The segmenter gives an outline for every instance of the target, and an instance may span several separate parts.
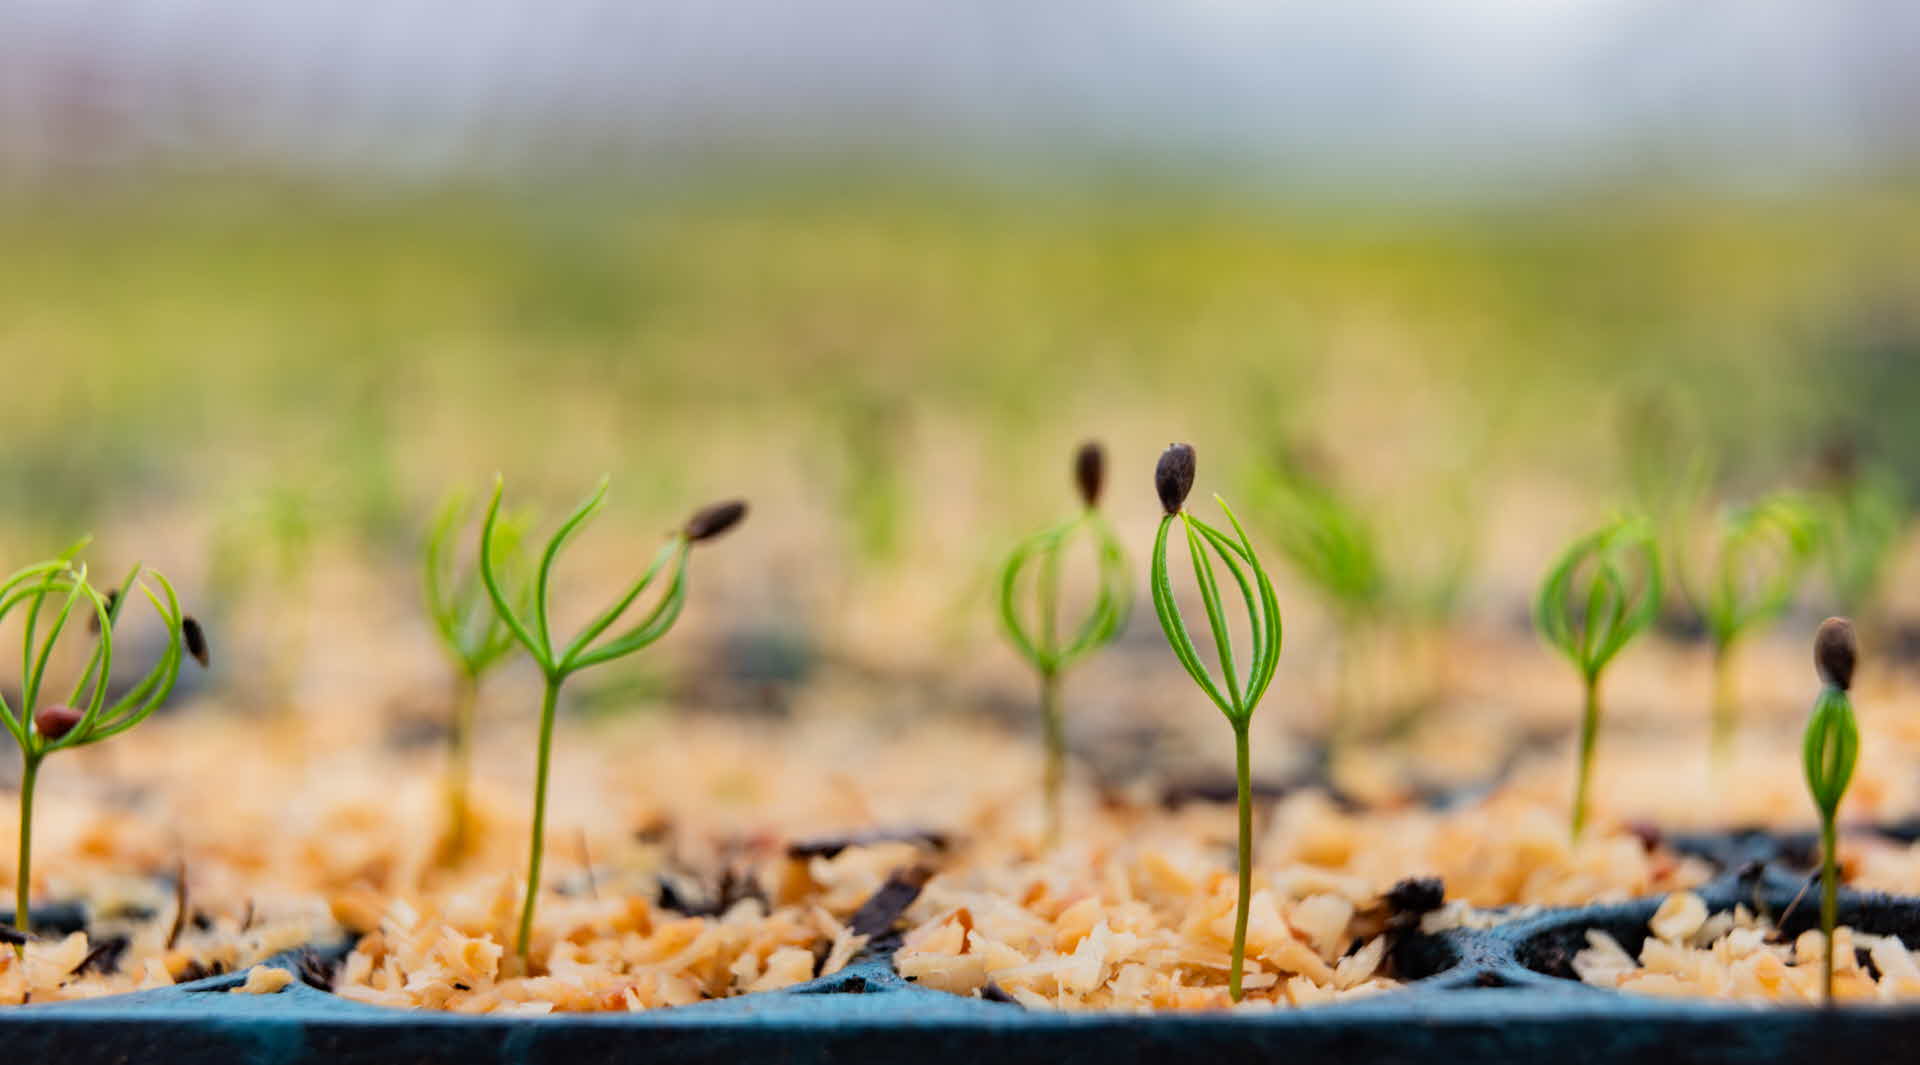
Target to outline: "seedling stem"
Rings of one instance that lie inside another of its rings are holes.
[[[1246,934],[1252,890],[1252,806],[1249,731],[1251,717],[1274,675],[1282,643],[1281,617],[1274,589],[1238,519],[1222,497],[1214,497],[1235,532],[1233,539],[1183,509],[1195,474],[1195,453],[1189,445],[1175,443],[1164,452],[1155,473],[1156,487],[1165,512],[1158,529],[1151,559],[1151,586],[1156,613],[1171,648],[1183,667],[1226,717],[1234,733],[1238,815],[1238,892],[1229,984],[1230,997],[1236,1003],[1242,1000]],[[1168,535],[1177,518],[1187,538],[1190,559],[1207,617],[1225,690],[1215,682],[1200,657],[1174,595],[1167,559]],[[1232,641],[1213,564],[1215,556],[1225,566],[1241,594],[1250,634],[1250,658],[1243,678],[1236,670]]]

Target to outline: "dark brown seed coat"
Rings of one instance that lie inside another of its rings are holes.
[[[687,522],[683,531],[689,542],[699,542],[715,538],[729,530],[743,519],[747,510],[747,503],[741,499],[708,505],[695,513]]]
[[[185,616],[181,623],[183,640],[187,651],[203,669],[210,667],[210,655],[209,646],[203,628],[193,616]]]
[[[1173,443],[1164,451],[1157,464],[1155,474],[1155,487],[1165,512],[1170,515],[1179,512],[1192,488],[1196,470],[1195,450],[1186,443]]]
[[[1105,456],[1103,446],[1098,441],[1087,441],[1080,446],[1076,453],[1074,467],[1075,480],[1081,497],[1087,507],[1097,506],[1101,495],[1104,481]]]
[[[34,715],[34,728],[40,735],[50,740],[58,740],[67,735],[82,719],[84,715],[82,711],[71,707],[55,705],[40,708]]]
[[[1823,622],[1817,632],[1814,645],[1816,667],[1823,682],[1844,691],[1849,689],[1857,661],[1857,642],[1853,626],[1849,619],[1834,617]]]

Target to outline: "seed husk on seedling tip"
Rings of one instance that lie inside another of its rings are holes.
[[[534,802],[527,881],[514,951],[527,963],[540,883],[553,731],[560,691],[566,679],[576,672],[635,653],[657,641],[669,631],[685,605],[687,560],[697,532],[708,541],[737,524],[746,511],[743,502],[705,507],[669,537],[640,577],[564,646],[557,645],[551,628],[549,592],[553,566],[569,538],[604,506],[609,482],[604,476],[593,493],[562,522],[545,546],[536,569],[531,592],[525,603],[515,604],[499,572],[497,547],[504,482],[498,477],[482,528],[477,562],[483,582],[496,613],[539,668],[545,681],[539,723]],[[659,600],[634,625],[610,636],[605,635],[647,591],[663,579],[667,584]]]
[[[1838,809],[1850,782],[1857,761],[1860,739],[1849,692],[1858,656],[1857,642],[1850,619],[1829,617],[1817,631],[1814,643],[1815,664],[1822,686],[1811,712],[1803,741],[1803,755],[1806,778],[1821,824],[1821,926],[1825,939],[1822,980],[1824,1002],[1832,1004],[1838,878],[1836,821]]]
[[[1281,615],[1273,587],[1238,519],[1222,497],[1214,497],[1234,531],[1232,538],[1183,509],[1196,475],[1195,451],[1189,444],[1173,443],[1163,453],[1155,469],[1155,487],[1164,511],[1152,550],[1150,582],[1157,618],[1178,661],[1231,724],[1235,742],[1238,809],[1238,893],[1228,990],[1234,1003],[1242,1000],[1246,936],[1252,885],[1252,807],[1249,729],[1253,714],[1272,679],[1282,647]],[[1202,661],[1176,600],[1168,567],[1168,534],[1177,519],[1184,529],[1195,579],[1206,611],[1224,684],[1216,683]],[[1244,677],[1237,673],[1231,639],[1212,558],[1227,568],[1246,608],[1252,654]]]
[[[1041,713],[1046,745],[1044,786],[1046,843],[1050,846],[1058,840],[1061,829],[1061,800],[1066,758],[1065,729],[1059,695],[1061,675],[1070,666],[1118,637],[1131,610],[1131,580],[1124,550],[1111,525],[1097,507],[1104,478],[1104,452],[1098,443],[1089,441],[1077,450],[1072,472],[1083,505],[1077,514],[1021,541],[1004,562],[998,588],[999,617],[1008,640],[1039,676]],[[1062,560],[1072,543],[1083,536],[1092,543],[1097,573],[1097,594],[1086,615],[1069,630],[1063,630],[1059,621]],[[1019,605],[1024,576],[1030,568],[1036,570],[1030,583],[1036,606],[1030,620]]]

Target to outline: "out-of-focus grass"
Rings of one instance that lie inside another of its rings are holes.
[[[1658,190],[1500,209],[1305,209],[1181,188],[1087,196],[956,193],[951,186],[783,187],[773,180],[639,191],[564,186],[535,192],[318,190],[238,183],[19,198],[0,204],[1,536],[40,543],[156,498],[224,514],[295,509],[369,542],[403,545],[443,483],[500,469],[571,499],[601,469],[621,470],[619,506],[658,517],[717,491],[782,489],[850,522],[846,551],[888,557],[963,496],[969,521],[1047,512],[1064,496],[1066,448],[1084,434],[1138,441],[1141,456],[1197,425],[1229,425],[1244,436],[1195,442],[1223,460],[1249,461],[1279,436],[1316,438],[1379,494],[1390,495],[1448,469],[1481,478],[1542,471],[1617,493],[1620,396],[1655,391],[1694,411],[1733,476],[1766,481],[1837,426],[1920,450],[1920,432],[1893,424],[1914,394],[1920,207],[1895,189],[1853,188],[1786,201],[1724,201]],[[1119,468],[1115,491],[1144,493],[1145,472]]]

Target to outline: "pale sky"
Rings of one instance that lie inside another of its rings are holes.
[[[1565,171],[1689,155],[1738,172],[1819,172],[1912,155],[1920,138],[1920,5],[1897,0],[1359,0],[1342,3],[1230,0],[278,0],[0,0],[0,167],[61,158],[138,158],[142,152],[239,153],[349,167],[421,168],[671,152],[684,145],[766,145],[828,152],[849,144],[906,151],[1087,152],[1375,172]]]

